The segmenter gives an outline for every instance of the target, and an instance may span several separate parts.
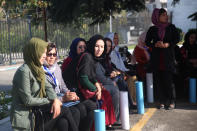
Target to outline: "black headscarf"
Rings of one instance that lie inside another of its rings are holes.
[[[190,44],[189,37],[193,34],[195,34],[197,37],[197,32],[195,30],[191,30],[187,32],[184,38],[184,40],[183,47],[187,49],[193,46]],[[194,44],[195,44],[195,43],[194,42]]]
[[[103,36],[97,34],[93,36],[92,36],[87,43],[87,52],[91,54],[93,57],[95,61],[100,61],[104,59],[105,58],[107,49],[105,48],[107,48],[105,43],[104,46],[104,51],[100,57],[95,57],[95,54],[94,56],[96,42],[99,40],[103,40],[104,42],[104,40]]]
[[[81,57],[82,54],[83,56],[83,53],[74,58],[63,73],[63,75],[62,75],[65,82],[68,87],[68,88],[73,87],[71,88],[76,87],[78,77],[76,71],[77,66],[78,68],[78,74],[80,74],[88,76],[89,79],[93,84],[96,78],[95,67],[95,62],[97,62],[103,59],[104,58],[103,56],[104,52],[100,57],[95,57],[94,53],[94,49],[97,41],[99,40],[103,40],[103,37],[100,35],[95,35],[91,37],[87,43],[87,52],[83,57],[79,63],[79,61]],[[105,46],[104,48],[106,49]],[[107,51],[103,51],[105,52]]]
[[[189,39],[192,34],[195,34],[197,37],[197,34],[195,30],[191,30],[187,32],[184,39],[183,48],[185,48],[188,52],[187,56],[188,55],[187,57],[190,59],[195,58],[196,60],[197,56],[197,51],[196,53],[197,47],[197,43],[196,42],[192,44],[191,45]]]

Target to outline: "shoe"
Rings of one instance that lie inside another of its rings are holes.
[[[121,122],[116,122],[112,125],[115,126],[121,126]]]
[[[106,129],[107,130],[115,130],[117,129],[112,126],[108,126],[107,124]]]
[[[165,109],[165,108],[164,104],[160,104],[158,108],[159,109]]]
[[[132,109],[137,109],[137,105],[133,105],[128,108]]]
[[[173,103],[168,106],[168,110],[172,110],[175,109],[175,104]]]

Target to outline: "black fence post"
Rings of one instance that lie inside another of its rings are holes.
[[[30,40],[32,37],[31,24],[31,16],[29,16],[31,15],[27,16],[27,18],[29,30]]]
[[[10,30],[10,22],[9,18],[7,18],[8,30],[8,38],[9,46],[9,50],[10,62],[10,66],[12,63],[12,54],[11,43]]]

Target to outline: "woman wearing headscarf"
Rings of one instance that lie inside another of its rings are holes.
[[[75,38],[72,42],[71,47],[70,45],[70,50],[69,55],[64,61],[62,65],[62,71],[63,73],[65,69],[72,60],[73,59],[79,55],[80,53],[85,52],[86,48],[86,41],[82,38]]]
[[[150,58],[149,49],[146,45],[145,43],[146,33],[147,32],[145,32],[141,34],[138,39],[138,43],[134,49],[133,53],[137,62],[138,63],[136,68],[137,70],[138,79],[143,81],[145,80],[146,72],[145,67],[146,69],[146,64],[147,64]]]
[[[189,92],[188,88],[189,89],[188,85],[189,81],[189,77],[196,78],[197,78],[197,31],[194,30],[190,30],[185,34],[183,46],[176,52],[180,51],[181,57],[179,58],[181,58],[178,64],[180,65],[180,71],[181,75],[179,76],[180,78],[179,82],[177,79],[177,84],[181,85],[179,87],[178,85],[176,89],[180,92],[176,92],[180,94],[181,94],[181,98],[188,98]]]
[[[69,90],[74,91],[75,91],[75,87],[72,86],[75,85],[75,78],[77,77],[76,74],[77,73],[73,73],[73,69],[68,69],[69,64],[72,64],[72,61],[82,53],[85,52],[86,48],[86,41],[82,38],[75,38],[72,42],[72,44],[70,46],[70,50],[69,55],[64,61],[62,65],[62,74],[64,81],[66,84]],[[75,68],[74,70],[76,70]]]
[[[136,90],[135,83],[137,80],[137,78],[131,67],[129,71],[128,67],[127,69],[120,54],[119,50],[118,41],[119,41],[118,34],[116,33],[108,33],[104,36],[107,38],[111,39],[112,43],[112,50],[110,54],[110,60],[114,68],[116,68],[116,70],[118,70],[124,74],[126,75],[125,79],[129,88],[128,88],[130,96],[130,100],[132,100],[132,105],[135,106],[136,106]],[[134,59],[130,59],[134,62],[132,63],[136,63],[133,61],[135,61]],[[130,57],[130,58],[134,56],[132,55],[128,56]]]
[[[103,60],[105,59],[107,48],[106,44],[104,43],[103,49],[104,49],[102,53],[99,57],[94,57],[96,72],[96,79],[99,80],[100,84],[101,82],[102,84],[107,91],[109,91],[112,98],[112,100],[115,112],[117,122],[118,121],[120,120],[120,113],[119,100],[120,98],[119,93],[119,89],[116,83],[117,82],[112,81],[111,78],[106,75],[106,73],[105,69],[102,65]],[[96,45],[97,41],[101,40],[104,41],[103,37],[99,35],[95,35],[97,36],[92,37],[92,39],[90,39],[89,44],[87,50],[89,52],[93,55],[95,55],[95,51],[94,49]]]
[[[68,81],[73,80],[72,84],[73,83],[72,87],[75,88],[77,93],[80,98],[81,101],[85,100],[85,98],[82,93],[79,89],[79,85],[77,83],[79,82],[80,85],[85,88],[92,92],[94,92],[97,94],[93,97],[88,99],[95,101],[95,102],[99,100],[101,102],[102,100],[102,103],[100,108],[105,110],[105,119],[106,125],[107,125],[111,126],[116,120],[113,107],[112,100],[110,94],[106,89],[102,89],[103,87],[99,81],[96,76],[96,64],[101,57],[102,54],[104,50],[104,44],[103,37],[99,35],[94,35],[96,36],[91,37],[89,41],[87,43],[87,52],[84,54],[81,54],[71,61],[67,68],[64,72],[63,75],[64,81]],[[70,77],[70,73],[75,74],[76,74],[74,79]],[[77,74],[76,71],[77,67],[78,69]],[[82,59],[81,57],[83,55]]]
[[[48,130],[48,131],[52,130],[55,125],[59,131],[68,131],[68,127],[69,127],[68,123],[72,123],[69,129],[73,131],[77,131],[78,130],[72,118],[70,118],[72,115],[67,108],[61,109],[62,103],[57,97],[52,87],[46,80],[45,73],[42,67],[46,57],[46,50],[48,43],[38,38],[32,38],[25,46],[23,52],[24,59],[25,63],[20,67],[17,70],[14,76],[13,80],[12,97],[13,97],[12,102],[10,114],[10,120],[14,131],[19,131],[17,130],[23,131],[38,130],[41,128],[36,125],[41,123],[44,124],[44,130]],[[36,121],[35,122],[33,113],[35,107],[41,107],[46,106],[48,110],[47,116],[49,119],[47,123],[42,123],[42,119],[38,121],[36,114],[35,117]],[[43,128],[43,125],[40,126]]]
[[[96,109],[96,105],[93,101],[89,100],[86,100],[82,102],[78,101],[80,100],[76,93],[69,90],[68,89],[66,86],[62,77],[62,73],[60,68],[58,64],[57,63],[57,49],[55,44],[53,43],[49,43],[47,47],[47,53],[46,62],[43,67],[45,71],[47,79],[49,82],[53,87],[58,97],[61,101],[63,104],[63,106],[67,106],[71,110],[73,118],[75,121],[77,126],[79,126],[79,130],[82,131],[89,131],[92,125],[94,117],[94,110]]]
[[[183,46],[181,48],[181,53],[183,58],[183,62],[182,69],[183,71],[186,71],[190,70],[191,71],[187,73],[185,72],[184,75],[184,76],[188,77],[189,76],[193,77],[197,77],[196,73],[197,65],[197,31],[193,30],[191,30],[187,32],[185,36]],[[190,64],[190,68],[189,66]]]
[[[175,60],[174,49],[175,45],[179,42],[179,34],[176,28],[173,24],[168,23],[168,18],[166,10],[162,8],[161,9],[155,8],[152,15],[152,22],[155,26],[150,27],[147,33],[145,42],[147,46],[152,48],[152,52],[150,61],[151,65],[150,65],[153,71],[155,76],[154,75],[155,80],[158,85],[158,90],[157,94],[159,98],[159,108],[162,109],[166,108],[169,109],[174,109],[175,107],[175,91],[173,83],[173,73],[175,73]]]

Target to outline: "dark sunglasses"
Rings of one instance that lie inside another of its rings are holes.
[[[77,48],[82,49],[82,48],[86,49],[86,46],[80,46]]]
[[[47,56],[52,57],[50,56],[56,57],[58,55],[55,53],[48,53]]]

